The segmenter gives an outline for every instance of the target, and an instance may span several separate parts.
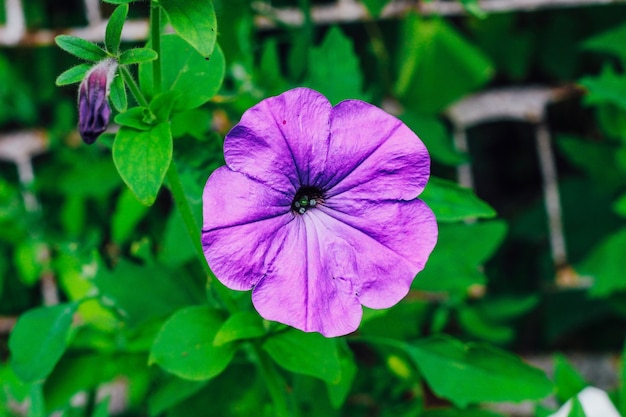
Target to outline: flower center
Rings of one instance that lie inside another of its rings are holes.
[[[294,213],[300,214],[304,214],[308,210],[318,205],[323,202],[323,193],[319,188],[315,187],[307,186],[302,186],[297,192],[292,202],[291,208]]]

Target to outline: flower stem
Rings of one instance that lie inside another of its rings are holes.
[[[134,78],[126,66],[120,66],[119,70],[126,84],[129,88],[131,93],[137,102],[139,104],[144,107],[148,107],[149,105],[147,101],[136,82]]]
[[[284,382],[277,370],[274,364],[265,352],[262,351],[259,346],[255,344],[251,344],[253,349],[253,355],[255,360],[258,365],[261,374],[266,382],[266,386],[267,388],[275,408],[274,412],[277,417],[289,417],[294,414],[289,411],[287,399],[288,398]]]
[[[152,62],[153,78],[153,96],[156,96],[161,90],[162,86],[161,63],[161,11],[160,7],[156,2],[152,2],[150,10],[150,31],[151,47],[157,54],[157,58]]]

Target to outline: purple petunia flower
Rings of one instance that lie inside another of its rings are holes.
[[[79,119],[78,126],[81,137],[86,144],[91,144],[108,128],[111,110],[108,103],[109,88],[115,74],[118,65],[115,59],[109,58],[100,62],[90,69],[80,84],[78,101],[79,113]]]
[[[322,94],[306,88],[297,88],[262,101],[245,112],[240,121],[226,136],[224,146],[226,165],[217,169],[207,181],[203,195],[203,220],[202,242],[206,259],[218,279],[229,288],[236,290],[253,290],[252,301],[261,316],[310,332],[315,331],[329,337],[347,334],[358,328],[362,315],[362,305],[376,309],[392,307],[406,295],[416,274],[423,269],[437,239],[437,225],[433,212],[418,197],[429,179],[430,159],[425,146],[413,132],[399,120],[374,106],[358,100],[346,100],[333,107]]]

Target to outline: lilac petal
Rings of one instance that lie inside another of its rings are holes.
[[[326,221],[332,228],[332,233],[345,238],[358,254],[358,262],[353,285],[359,289],[359,299],[362,304],[371,308],[388,308],[400,301],[407,293],[416,274],[424,268],[425,264],[437,241],[437,225],[435,216],[428,206],[419,199],[404,202],[359,201],[336,199],[330,201],[326,207],[320,207],[320,211],[333,221]]]
[[[414,133],[399,120],[373,105],[357,100],[347,100],[334,107],[331,116],[331,143],[325,168],[328,174],[322,186],[327,190],[327,197],[331,198],[344,193],[349,193],[349,198],[390,199],[411,200],[419,195],[429,179],[430,158],[424,145]]]
[[[224,285],[234,290],[250,290],[265,275],[274,254],[280,247],[281,240],[284,240],[284,226],[293,220],[294,216],[290,211],[291,198],[226,167],[220,167],[208,179],[203,194],[203,220],[202,243],[206,259],[212,270]]]
[[[297,88],[286,92],[278,96],[266,99],[246,111],[237,125],[227,134],[224,144],[224,151],[226,163],[231,169],[244,173],[277,189],[295,191],[302,185],[310,185],[321,174],[328,149],[329,129],[329,121],[331,106],[327,99],[316,91],[304,88]]]
[[[105,131],[108,126],[111,111],[106,98],[107,92],[107,84],[106,73],[92,72],[83,82],[80,86],[79,93],[79,131],[85,143],[91,144]]]
[[[79,119],[78,126],[80,134],[84,142],[91,145],[108,127],[111,111],[107,99],[109,92],[109,88],[118,66],[117,60],[110,58],[101,61],[93,67],[86,75],[79,87],[79,97],[78,101],[79,113]]]
[[[284,228],[284,239],[281,250],[277,252],[272,268],[267,275],[254,289],[252,299],[256,310],[266,319],[280,322],[308,332],[316,331],[328,337],[333,337],[347,334],[357,329],[362,316],[362,308],[352,284],[356,263],[356,254],[347,247],[339,235],[335,236],[313,216],[300,216]]]
[[[366,205],[358,217],[327,208],[311,210],[304,216],[299,216],[284,228],[284,240],[273,261],[273,267],[254,289],[252,298],[256,309],[266,319],[281,322],[306,331],[317,331],[328,337],[340,336],[352,332],[358,327],[362,314],[361,304],[373,308],[388,308],[400,301],[408,292],[415,275],[422,269],[436,241],[437,229],[434,215],[420,199],[411,202],[374,204]]]

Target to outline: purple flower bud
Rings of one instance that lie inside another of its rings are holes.
[[[109,88],[115,74],[118,65],[115,59],[109,58],[100,62],[90,70],[80,84],[78,101],[79,113],[79,119],[78,126],[81,137],[86,144],[92,144],[107,128],[109,121],[111,110],[107,100],[109,93]]]

